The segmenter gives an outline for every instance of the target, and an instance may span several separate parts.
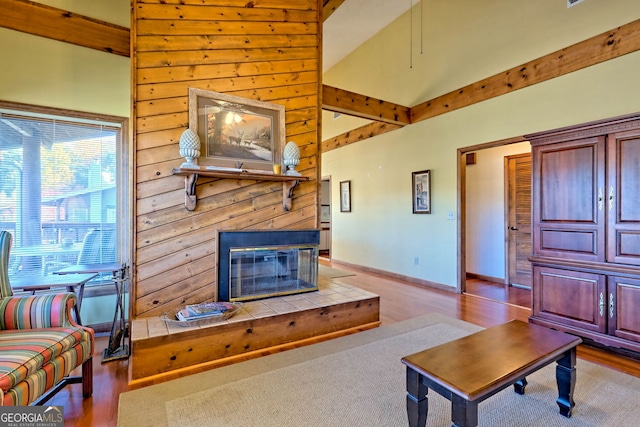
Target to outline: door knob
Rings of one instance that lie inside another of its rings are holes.
[[[513,231],[519,230],[518,229],[518,228],[513,226],[509,227],[509,229]]]

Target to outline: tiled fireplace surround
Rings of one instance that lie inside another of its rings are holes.
[[[318,277],[318,291],[255,300],[243,303],[241,310],[228,320],[207,325],[186,327],[166,322],[159,317],[141,318],[131,321],[131,355],[129,363],[130,386],[134,387],[146,385],[229,363],[241,358],[257,357],[266,349],[294,347],[310,340],[326,339],[379,326],[379,296],[345,283],[338,278],[332,278],[323,274],[320,267]]]

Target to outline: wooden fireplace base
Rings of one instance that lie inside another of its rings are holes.
[[[129,362],[130,387],[140,387],[262,355],[266,350],[286,349],[379,326],[379,296],[352,286],[327,281],[319,284],[319,290],[308,293],[247,302],[241,311],[228,320],[207,326],[182,327],[167,323],[158,317],[134,319],[131,323],[131,354]]]

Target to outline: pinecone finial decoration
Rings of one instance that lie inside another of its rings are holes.
[[[183,168],[198,168],[197,160],[200,155],[200,140],[196,132],[192,128],[187,128],[181,135],[179,143],[179,152],[181,156],[185,158],[186,161],[179,167]]]
[[[301,174],[295,170],[295,166],[299,165],[300,159],[300,151],[298,147],[295,142],[289,141],[285,146],[283,153],[283,163],[285,167],[287,167],[286,175],[300,176]]]

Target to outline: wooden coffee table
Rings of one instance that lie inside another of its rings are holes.
[[[514,320],[507,323],[486,329],[463,338],[404,357],[402,361],[407,367],[407,410],[410,427],[425,427],[428,410],[427,390],[431,389],[452,401],[452,422],[455,427],[473,427],[478,425],[478,404],[498,392],[512,385],[517,393],[523,394],[527,384],[526,376],[557,360],[556,374],[559,396],[556,401],[562,415],[569,417],[575,404],[573,398],[576,376],[576,346],[582,342],[580,338],[540,326]]]

